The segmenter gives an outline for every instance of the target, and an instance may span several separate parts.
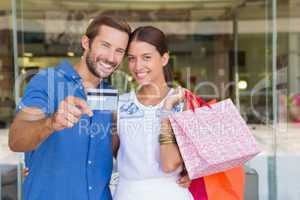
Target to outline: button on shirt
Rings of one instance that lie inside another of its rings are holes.
[[[24,187],[24,200],[111,200],[109,185],[112,169],[111,131],[112,117],[111,112],[105,111],[94,111],[93,118],[83,115],[78,123],[71,128],[67,128],[52,134],[33,151],[25,153],[25,164],[30,170],[29,175],[25,178]],[[68,61],[64,61],[56,67],[43,70],[33,77],[27,87],[24,95],[17,109],[17,113],[25,107],[36,107],[42,110],[48,117],[57,110],[59,103],[68,96],[75,96],[87,100],[80,76]],[[110,88],[108,83],[102,81],[99,88]]]

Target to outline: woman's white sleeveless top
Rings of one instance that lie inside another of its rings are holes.
[[[120,96],[119,100],[118,117],[118,123],[117,130],[120,141],[120,145],[117,158],[117,167],[119,174],[119,182],[113,199],[120,200],[131,200],[166,199],[165,195],[167,195],[173,199],[191,199],[191,196],[187,189],[179,187],[176,182],[182,169],[181,167],[172,173],[164,173],[161,169],[159,136],[160,132],[160,121],[161,117],[166,117],[162,109],[165,99],[175,90],[171,89],[168,94],[158,105],[152,106],[145,106],[139,102],[134,92],[127,93]],[[173,112],[178,112],[182,110],[183,104],[180,104],[173,109]]]

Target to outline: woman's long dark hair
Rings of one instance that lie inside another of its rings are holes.
[[[168,53],[168,49],[167,40],[165,34],[160,30],[159,29],[152,26],[144,26],[136,29],[132,33],[129,40],[129,44],[133,41],[140,41],[148,43],[156,47],[156,48],[162,57],[165,53]],[[173,78],[171,66],[168,64],[163,68],[164,76],[164,77],[169,87],[172,87],[173,83]]]

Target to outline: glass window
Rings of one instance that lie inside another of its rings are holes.
[[[12,34],[10,21],[11,17],[10,6],[9,0],[8,2],[1,2],[0,5],[1,9],[0,10],[0,42],[1,46],[0,51],[0,129],[7,128],[12,119],[15,105],[14,96],[14,69],[12,51],[12,39],[11,34]]]

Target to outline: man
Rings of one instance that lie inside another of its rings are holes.
[[[108,112],[102,112],[95,117],[86,103],[86,88],[109,88],[108,84],[102,80],[114,72],[121,62],[125,53],[131,30],[129,26],[125,21],[102,16],[97,16],[89,25],[81,41],[84,52],[80,62],[73,67],[68,61],[64,61],[56,67],[43,70],[32,78],[17,109],[17,114],[11,126],[9,136],[9,145],[12,151],[25,152],[25,162],[30,171],[24,182],[24,200],[31,200],[107,200],[111,199],[109,185],[112,169],[111,135],[109,133],[111,129],[112,115]],[[104,129],[92,130],[90,121],[96,121]]]

